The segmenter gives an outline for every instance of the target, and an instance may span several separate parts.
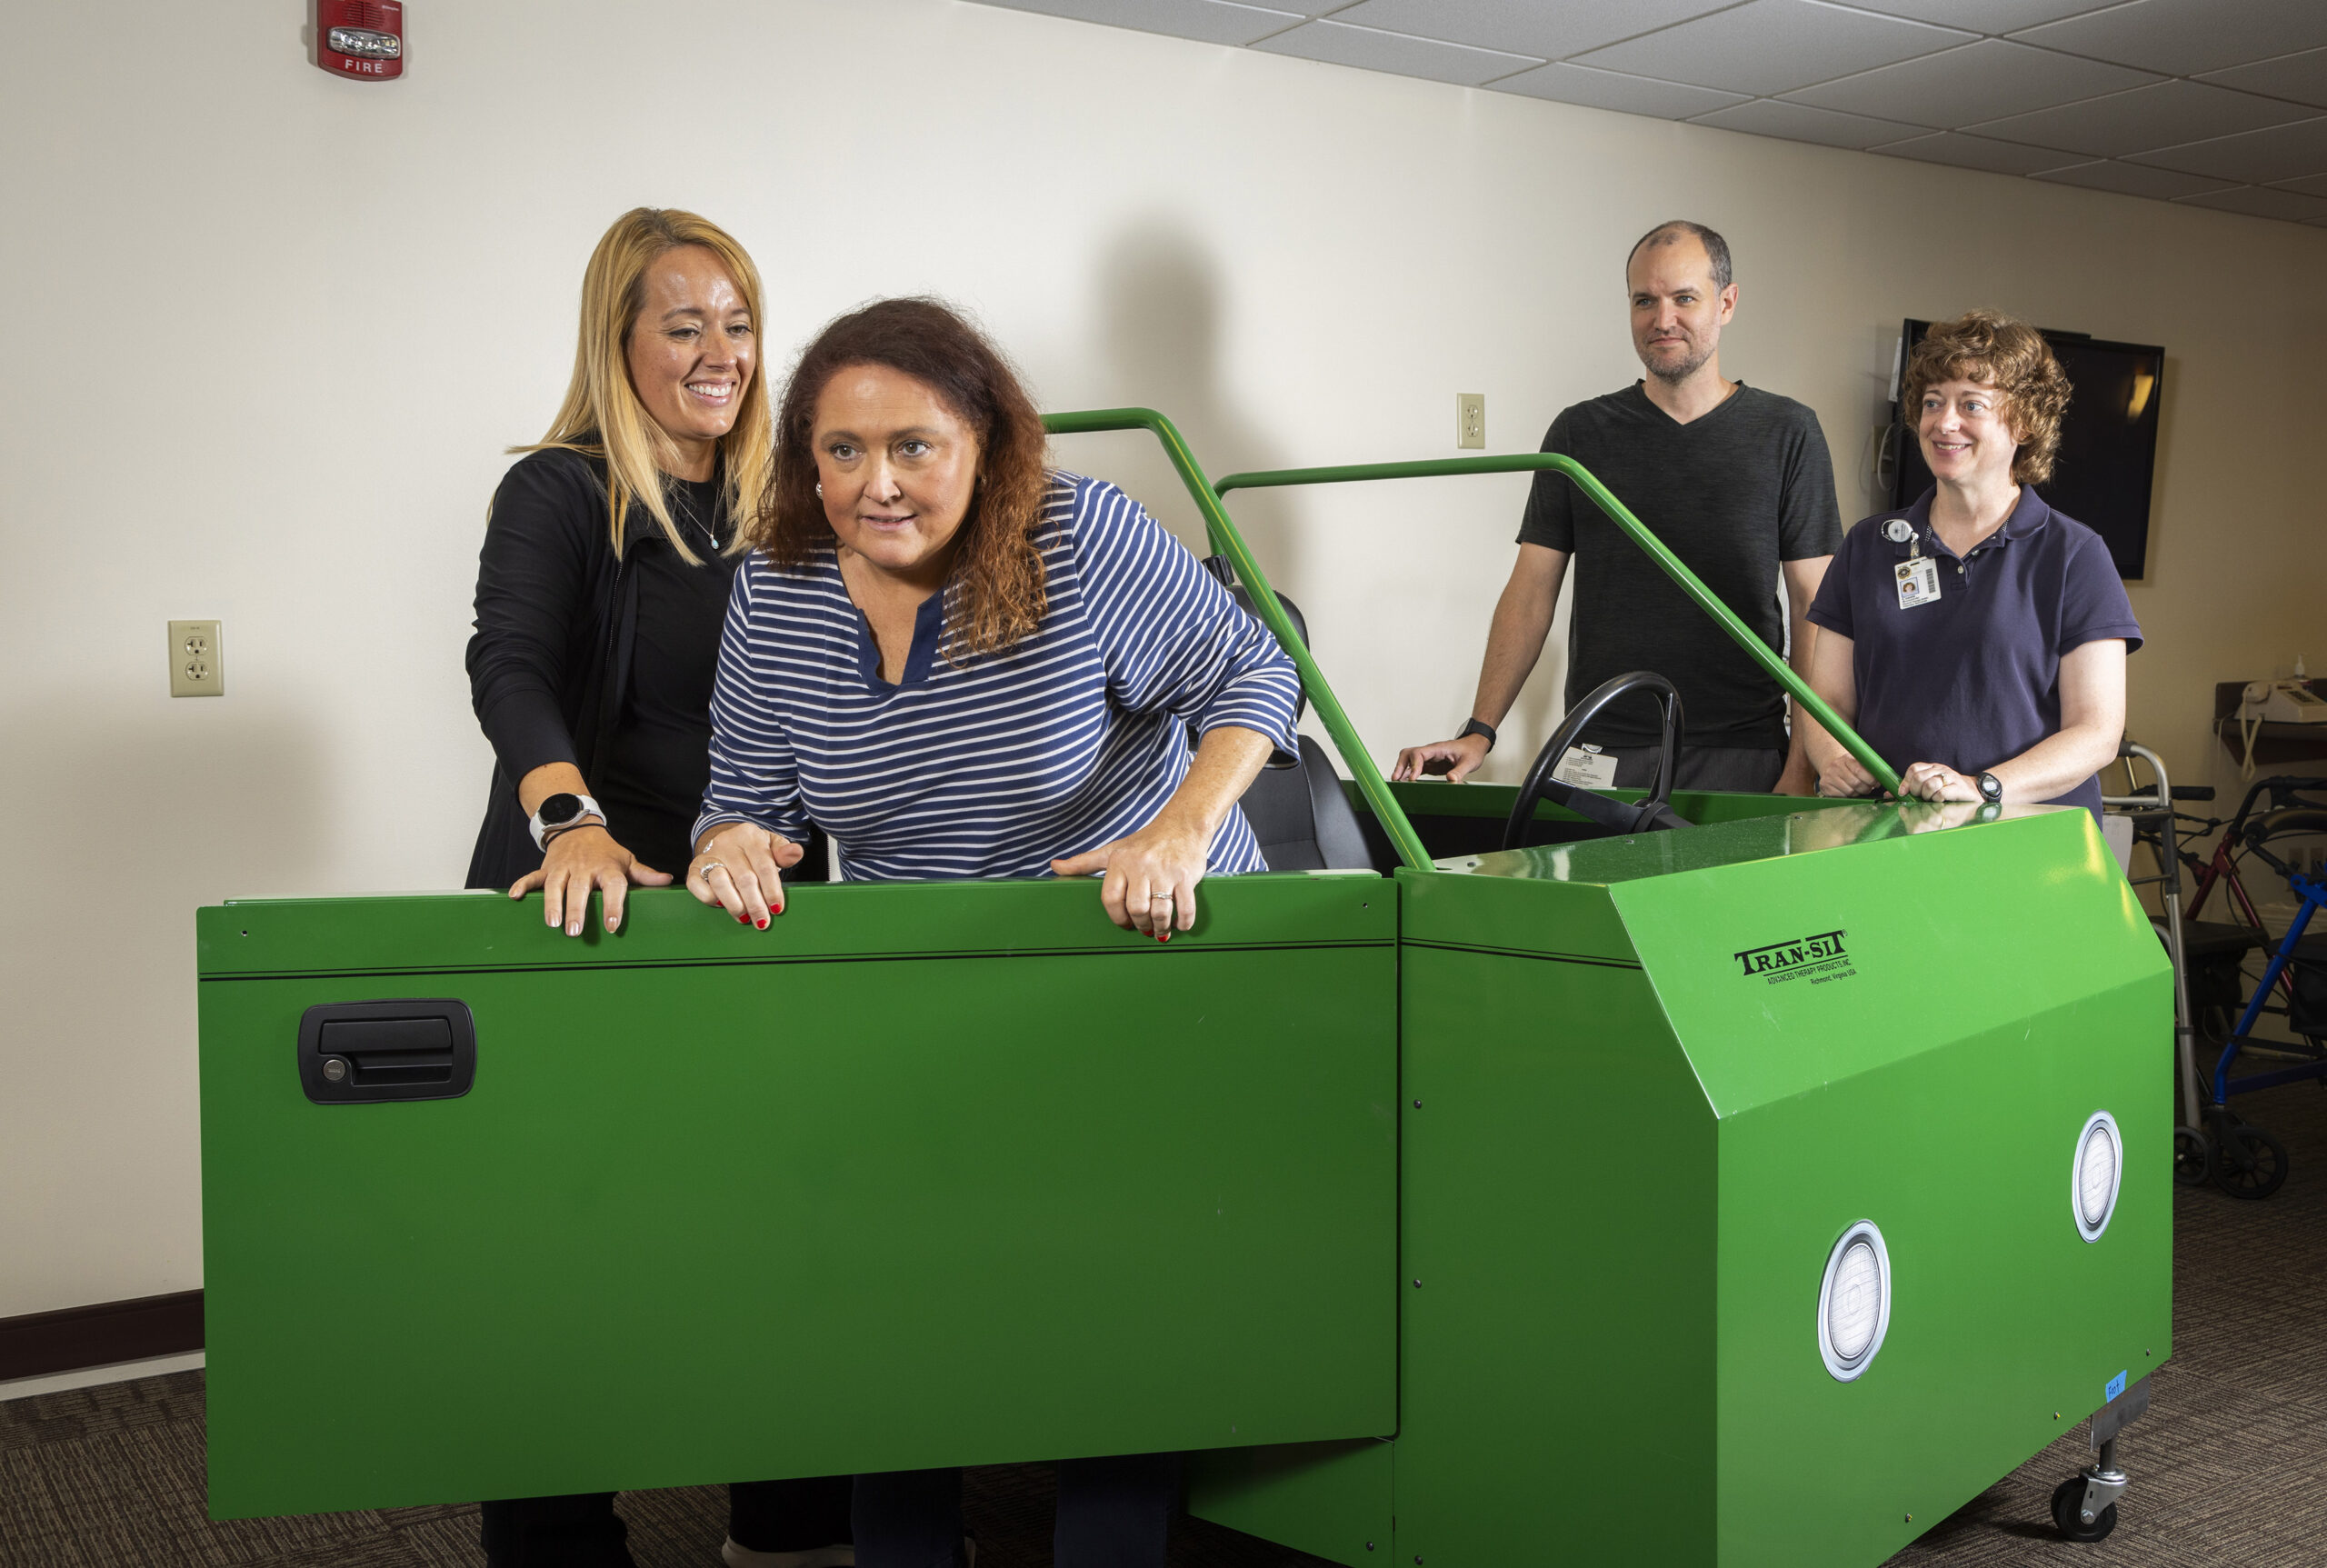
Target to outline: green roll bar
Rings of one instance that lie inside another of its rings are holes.
[[[1422,872],[1433,869],[1431,858],[1307,648],[1296,633],[1227,512],[1223,497],[1231,490],[1379,480],[1550,470],[1568,477],[1695,603],[1894,795],[1902,789],[1897,774],[1756,635],[1587,469],[1563,454],[1542,453],[1253,472],[1209,482],[1172,421],[1155,410],[1134,407],[1056,413],[1044,417],[1045,428],[1054,435],[1143,430],[1154,434],[1203,517],[1212,550],[1227,557],[1268,627],[1295,664],[1307,694],[1353,779],[1406,865]]]
[[[1501,473],[1550,471],[1566,475],[1750,656],[1757,662],[1892,794],[1901,794],[1900,777],[1850,725],[1846,724],[1782,659],[1739,621],[1733,612],[1593,474],[1573,459],[1560,454],[1538,453],[1258,472],[1228,475],[1213,486],[1221,496],[1233,489]]]
[[[1420,838],[1388,788],[1363,744],[1233,524],[1221,499],[1169,418],[1149,408],[1122,408],[1052,414],[1044,417],[1046,429],[1056,435],[1146,429],[1156,436],[1203,517],[1212,550],[1226,557],[1259,610],[1263,622],[1296,665],[1307,696],[1361,792],[1404,864],[1418,871],[1432,871],[1432,861]]]

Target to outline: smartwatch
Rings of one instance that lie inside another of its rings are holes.
[[[1990,805],[2001,804],[2003,787],[2001,782],[1992,773],[1983,771],[1977,775],[1976,782],[1982,801]]]
[[[605,815],[593,797],[567,793],[558,793],[545,798],[530,819],[530,831],[537,848],[546,848],[547,835],[583,824],[587,818],[595,817],[603,824]]]
[[[1498,737],[1496,728],[1471,716],[1458,733],[1456,738],[1463,738],[1474,734],[1486,738],[1489,753],[1493,749]]]

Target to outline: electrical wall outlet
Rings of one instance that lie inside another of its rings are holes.
[[[174,698],[223,695],[224,684],[220,622],[214,620],[169,621],[170,694]]]
[[[1483,449],[1486,444],[1484,426],[1484,394],[1457,394],[1457,445],[1459,449]]]

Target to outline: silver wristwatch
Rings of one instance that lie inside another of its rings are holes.
[[[594,798],[587,795],[561,792],[545,798],[530,818],[530,831],[537,848],[545,847],[546,834],[582,824],[594,816],[603,824],[604,814]]]

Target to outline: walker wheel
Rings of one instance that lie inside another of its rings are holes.
[[[2188,1187],[2203,1186],[2214,1177],[2214,1154],[2212,1140],[2200,1129],[2183,1126],[2175,1128],[2173,1138],[2173,1178],[2176,1184]]]
[[[2261,1128],[2239,1123],[2230,1129],[2226,1140],[2215,1152],[2215,1179],[2225,1193],[2238,1199],[2258,1200],[2268,1198],[2284,1185],[2290,1159],[2282,1143]]]
[[[2085,1477],[2080,1473],[2061,1483],[2052,1493],[2051,1506],[2053,1522],[2063,1538],[2071,1542],[2092,1543],[2101,1541],[2111,1533],[2117,1522],[2118,1508],[2113,1502],[2102,1510],[2091,1524],[2086,1524],[2079,1516],[2085,1486]]]

